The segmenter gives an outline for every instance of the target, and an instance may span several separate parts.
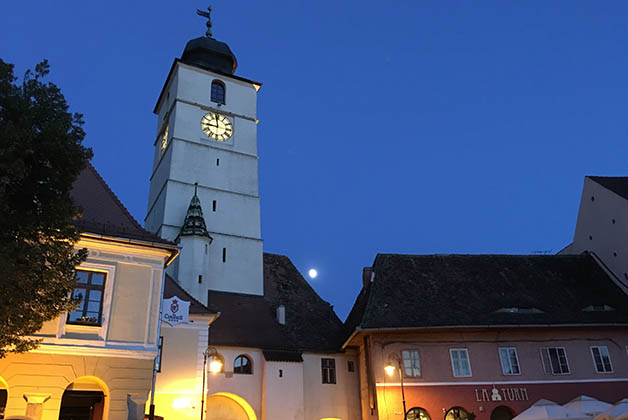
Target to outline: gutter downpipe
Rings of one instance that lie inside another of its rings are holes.
[[[163,297],[165,286],[166,272],[166,268],[168,264],[166,262],[162,271],[162,280],[160,298],[159,316],[158,320],[157,331],[157,340],[161,335],[162,312],[163,310]],[[151,398],[149,412],[149,420],[154,420],[155,416],[155,409],[154,400],[155,396],[156,374],[156,364],[155,364],[157,356],[156,356],[153,362],[153,370],[151,390]],[[174,258],[170,260],[171,262]]]

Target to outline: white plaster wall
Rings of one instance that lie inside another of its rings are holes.
[[[175,277],[188,293],[189,293],[202,303],[206,303],[209,278],[208,279],[210,239],[206,237],[198,236],[181,236],[179,245],[183,247],[184,252],[181,252],[179,259],[178,271]],[[199,275],[203,276],[199,284]]]
[[[178,88],[178,81],[179,77],[178,72],[176,68],[170,80],[166,82],[167,84],[162,100],[157,109],[157,116],[158,116],[156,129],[159,131],[162,122],[166,117],[167,113],[168,113],[173,102],[176,97]]]
[[[264,374],[265,399],[265,419],[304,420],[304,386],[305,382],[303,378],[303,363],[273,362],[266,362]]]
[[[248,348],[226,347],[215,347],[224,359],[224,368],[222,373],[214,374],[209,374],[207,386],[209,395],[219,392],[227,392],[235,394],[245,399],[255,412],[258,419],[262,420],[262,400],[263,370],[264,358],[261,350]],[[247,355],[253,364],[253,375],[233,374],[233,365],[235,358],[240,355]]]
[[[615,275],[619,280],[620,288],[623,281],[623,290],[628,292],[628,269],[628,212],[628,200],[623,198],[588,178],[585,179],[575,233],[573,242],[563,253],[579,254],[585,251],[593,251]]]
[[[351,420],[360,418],[360,411],[358,361],[356,355],[347,353],[325,354],[304,353],[303,357],[304,361],[304,397],[305,420],[319,420],[323,418],[337,418],[343,420]],[[334,358],[336,366],[336,384],[322,384],[321,363],[321,358]],[[355,372],[348,372],[347,360],[353,360],[356,367]]]
[[[201,105],[210,106],[214,105],[210,100],[211,82],[215,79],[222,81],[225,85],[226,89],[226,104],[221,107],[224,111],[241,114],[254,119],[256,118],[256,96],[257,92],[252,84],[247,82],[231,78],[205,70],[179,63],[178,66],[178,76],[177,99],[183,99],[201,104]]]

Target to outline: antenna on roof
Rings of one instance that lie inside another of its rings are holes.
[[[196,14],[200,16],[205,17],[207,20],[206,25],[207,29],[206,33],[206,37],[211,38],[212,38],[212,31],[211,29],[213,25],[212,26],[211,17],[212,7],[208,6],[207,10],[209,10],[207,12],[197,9]]]

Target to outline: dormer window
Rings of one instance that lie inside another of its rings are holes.
[[[221,81],[213,80],[211,86],[211,101],[220,104],[225,104],[225,96],[226,98],[225,91],[226,91],[225,86]]]
[[[510,307],[506,308],[502,308],[494,312],[501,313],[510,313],[529,314],[534,314],[543,313],[543,311],[537,308],[529,308],[513,307]]]
[[[603,304],[604,305],[591,305],[586,307],[582,309],[582,311],[601,312],[610,311],[614,311],[614,308],[611,307],[607,305]]]

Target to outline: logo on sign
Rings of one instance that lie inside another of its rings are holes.
[[[164,300],[163,311],[162,316],[162,320],[166,322],[172,326],[175,326],[180,323],[189,323],[189,310],[190,302],[182,300],[175,296]]]

